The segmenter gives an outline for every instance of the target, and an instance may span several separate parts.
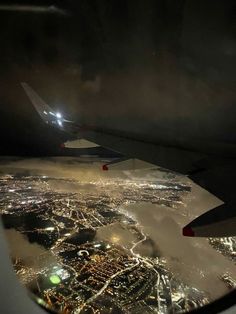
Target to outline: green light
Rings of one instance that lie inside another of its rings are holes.
[[[61,281],[60,277],[58,275],[54,274],[52,275],[51,275],[49,279],[50,279],[51,283],[55,284],[59,284]]]
[[[37,298],[37,303],[41,305],[45,305],[45,304],[44,300],[43,300],[39,298]]]

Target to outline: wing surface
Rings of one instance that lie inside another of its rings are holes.
[[[235,180],[232,176],[236,169],[226,168],[232,163],[230,159],[215,156],[200,152],[196,152],[174,147],[167,146],[154,143],[135,137],[130,136],[130,134],[121,134],[112,130],[108,131],[94,126],[87,126],[76,124],[74,122],[66,120],[61,117],[46,104],[33,90],[27,83],[22,83],[23,88],[37,111],[41,117],[46,123],[50,123],[54,126],[63,129],[69,121],[73,129],[77,131],[77,136],[83,139],[64,143],[64,146],[69,148],[88,147],[95,147],[99,145],[122,154],[127,159],[131,159],[135,158],[157,165],[162,168],[187,175],[190,179],[222,200],[225,204],[214,209],[199,217],[182,229],[185,236],[223,236],[236,235],[236,200],[232,195],[232,180]],[[108,170],[108,165],[104,165],[103,170]],[[61,126],[57,120],[63,121]],[[48,121],[48,115],[52,120]],[[226,233],[226,226],[228,226]]]

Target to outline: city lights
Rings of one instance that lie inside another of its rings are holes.
[[[22,283],[27,283],[36,280],[38,289],[38,297],[53,307],[65,306],[75,310],[74,300],[76,300],[76,308],[82,308],[87,311],[90,307],[96,306],[102,314],[103,303],[101,295],[105,303],[109,299],[113,304],[111,308],[115,313],[117,304],[122,304],[122,310],[137,313],[140,309],[140,302],[143,302],[142,311],[165,313],[170,309],[178,309],[179,313],[189,310],[189,303],[193,309],[202,306],[210,301],[206,292],[191,284],[170,270],[170,259],[166,258],[159,247],[160,241],[154,241],[146,231],[142,222],[138,221],[135,214],[142,208],[137,207],[133,213],[129,211],[127,205],[139,203],[146,209],[145,204],[159,204],[161,209],[163,205],[173,211],[181,204],[185,209],[183,199],[185,195],[191,196],[187,184],[163,182],[157,185],[155,181],[108,179],[99,180],[91,179],[85,182],[75,179],[53,178],[45,174],[40,176],[12,177],[0,179],[0,190],[2,197],[0,201],[4,219],[9,219],[8,226],[14,228],[10,221],[22,221],[19,229],[15,232],[23,232],[25,237],[28,233],[37,242],[29,245],[40,247],[40,254],[34,256],[35,262],[42,267],[36,268],[28,268],[18,256],[16,270]],[[210,239],[209,245],[231,258],[235,258],[236,242],[234,238],[222,238],[220,239]],[[227,289],[235,287],[235,281],[231,273],[222,271],[222,275],[217,278]],[[78,193],[72,192],[67,188],[62,191],[56,191],[53,186],[76,186]],[[207,275],[202,268],[198,273],[204,275],[199,279],[203,280]],[[94,188],[84,193],[88,184],[92,184]],[[9,190],[14,189],[14,193],[9,194]],[[183,261],[177,266],[181,269]],[[195,245],[194,250],[201,249]],[[187,265],[190,270],[193,265]],[[157,231],[161,228],[159,224]],[[179,262],[176,258],[175,264]],[[145,220],[147,215],[145,210]]]

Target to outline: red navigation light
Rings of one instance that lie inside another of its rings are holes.
[[[183,236],[194,237],[195,236],[194,232],[191,227],[190,227],[186,226],[188,227],[184,227],[182,231],[183,235]]]
[[[102,166],[102,170],[104,171],[108,171],[108,166],[106,164]]]
[[[59,146],[63,149],[65,148],[65,144],[63,143]]]

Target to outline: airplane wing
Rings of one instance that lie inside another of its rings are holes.
[[[34,107],[44,122],[65,132],[69,133],[74,136],[76,134],[77,141],[69,141],[64,146],[68,145],[68,148],[79,148],[79,146],[83,146],[80,148],[92,147],[100,146],[94,143],[87,142],[88,146],[86,146],[84,141],[79,141],[77,140],[82,138],[78,136],[79,130],[83,128],[71,120],[66,119],[60,112],[54,110],[47,104],[45,102],[27,83],[23,82],[21,84],[26,93]]]
[[[56,123],[57,118],[60,119],[61,117],[60,113],[57,113],[52,110],[42,99],[27,83],[23,82],[21,84],[25,91],[27,95],[31,101],[39,115],[40,115],[44,122],[47,123],[55,121]],[[60,127],[60,124],[57,125]]]
[[[153,143],[133,135],[114,131],[115,130],[105,130],[93,126],[76,124],[75,122],[66,119],[59,113],[51,109],[37,94],[27,83],[21,83],[27,95],[44,122],[60,129],[63,131],[68,131],[77,135],[77,140],[64,143],[64,147],[73,148],[86,147],[93,147],[100,145],[122,154],[127,159],[131,159],[136,158],[169,170],[187,175],[192,180],[196,183],[221,199],[225,204],[214,209],[202,215],[183,228],[183,235],[188,236],[219,237],[236,235],[236,221],[236,199],[232,202],[232,178],[225,178],[225,176],[233,173],[232,169],[227,169],[224,172],[224,166],[231,164],[229,159],[221,157],[217,158],[215,156],[200,152],[196,152],[174,147],[167,146]],[[108,170],[112,165],[106,164],[101,169]],[[222,175],[219,177],[219,168]],[[118,158],[115,162],[119,162]],[[226,227],[230,224],[230,228]]]

